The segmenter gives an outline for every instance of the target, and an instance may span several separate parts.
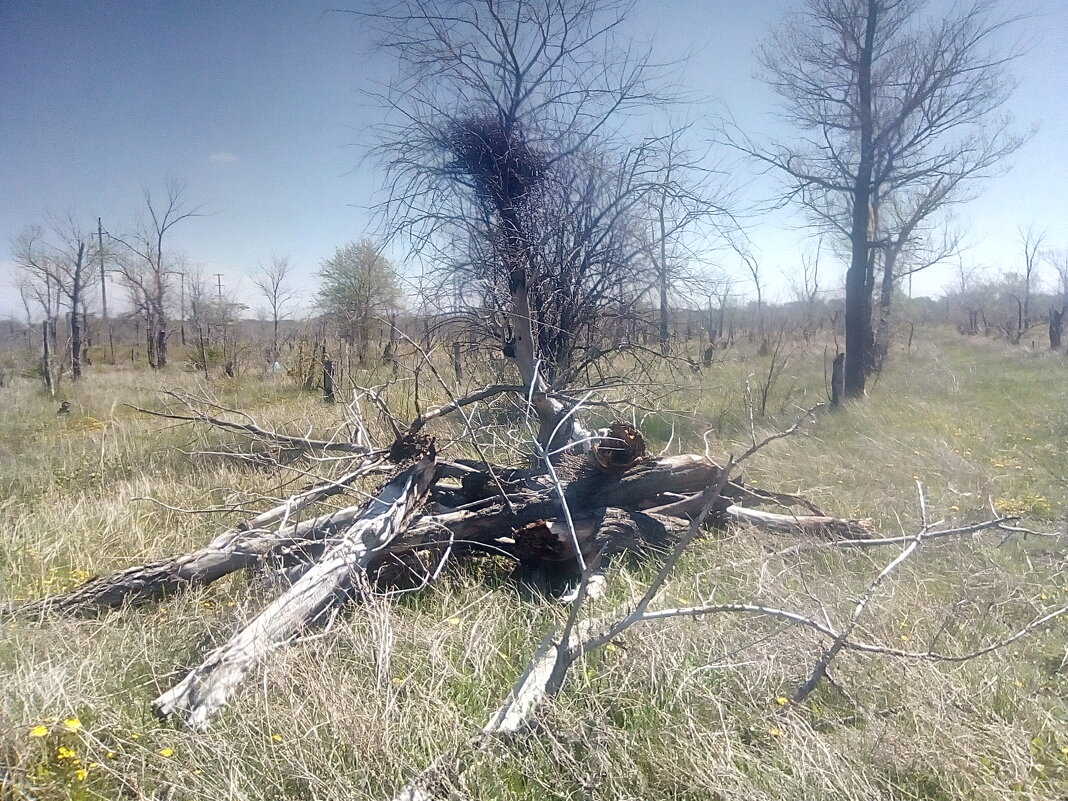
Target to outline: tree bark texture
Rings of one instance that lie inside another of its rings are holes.
[[[863,397],[869,367],[872,335],[872,288],[869,280],[871,183],[874,164],[874,117],[872,103],[872,64],[878,7],[876,0],[868,0],[864,42],[858,65],[859,160],[851,197],[852,207],[850,235],[851,259],[846,278],[845,336],[846,344],[845,373],[845,392],[848,397]]]

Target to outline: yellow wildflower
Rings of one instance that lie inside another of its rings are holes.
[[[159,750],[158,753],[165,758],[169,758],[169,757],[173,756],[174,752],[172,748],[167,747]]]
[[[451,626],[456,627],[460,625],[461,621],[460,617],[452,617],[447,620],[447,623]]]
[[[614,652],[617,650],[617,646],[611,643],[608,643],[605,648],[606,651],[610,652]]]
[[[280,743],[284,740],[281,735],[277,733],[273,733],[271,736],[271,740],[275,743]]]
[[[84,781],[87,777],[88,773],[88,768],[79,768],[74,772],[74,776],[76,780],[80,782]]]
[[[781,729],[777,727],[770,727],[768,731],[772,736],[776,737],[780,737],[783,733]]]
[[[66,746],[60,746],[56,751],[56,759],[60,761],[67,760],[75,760],[77,756],[76,752],[72,749]]]
[[[784,696],[780,696],[776,697],[775,702],[780,706],[785,706],[789,703],[788,699]]]
[[[62,724],[63,728],[68,732],[74,732],[82,728],[82,723],[76,716],[65,719]]]
[[[29,736],[33,738],[42,738],[48,735],[49,731],[48,727],[44,725],[37,725],[30,729]]]

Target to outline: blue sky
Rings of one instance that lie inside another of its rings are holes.
[[[358,16],[331,12],[326,3],[241,1],[42,2],[0,1],[0,315],[18,310],[11,282],[10,239],[27,225],[44,220],[46,213],[73,214],[116,231],[129,228],[139,209],[142,186],[159,193],[170,177],[185,182],[187,197],[210,214],[176,226],[170,246],[253,299],[248,273],[275,255],[288,255],[310,296],[318,264],[337,247],[368,232],[376,175],[360,161],[382,111],[361,92],[389,78],[391,66],[369,50]],[[1033,223],[1049,230],[1049,245],[1068,249],[1068,163],[1064,157],[1068,111],[1068,2],[1035,0],[1037,16],[1018,27],[1031,49],[1013,68],[1020,85],[1009,107],[1020,127],[1041,126],[1008,174],[989,182],[982,197],[958,211],[972,231],[965,262],[1012,267],[1017,257],[1017,226]],[[690,57],[675,77],[685,89],[711,102],[693,106],[687,115],[695,119],[726,107],[743,127],[759,134],[779,131],[772,94],[755,79],[754,49],[796,1],[758,0],[745,4],[720,0],[638,0],[633,28],[650,39],[658,58]],[[789,215],[777,215],[751,233],[771,280],[796,263],[803,236]],[[919,291],[936,292],[950,277],[934,270],[916,283]],[[335,4],[358,9],[360,0]]]

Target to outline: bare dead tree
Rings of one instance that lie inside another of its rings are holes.
[[[197,366],[207,375],[209,368],[208,348],[211,341],[212,302],[202,269],[198,265],[184,269],[182,281],[187,290],[189,320],[192,326],[197,354]]]
[[[818,299],[821,290],[820,271],[823,246],[823,236],[817,239],[814,251],[803,251],[800,255],[800,272],[792,273],[787,270],[782,271],[788,282],[792,293],[796,300],[806,306],[813,306]]]
[[[1021,227],[1017,230],[1024,259],[1024,270],[1023,305],[1020,335],[1031,326],[1031,297],[1033,287],[1037,280],[1037,272],[1042,260],[1041,256],[1044,243],[1047,235],[1045,231],[1037,230],[1032,223],[1025,229]]]
[[[272,366],[278,362],[280,353],[279,330],[280,323],[288,313],[287,308],[300,294],[290,283],[292,269],[288,256],[272,256],[270,266],[260,266],[259,272],[253,279],[253,283],[268,304],[271,313],[272,329],[272,344],[270,362]]]
[[[753,285],[756,297],[756,304],[758,328],[760,343],[760,355],[766,355],[769,347],[769,342],[767,334],[764,295],[764,278],[761,273],[761,264],[747,240],[733,237],[730,241],[732,248],[744,267]]]
[[[86,304],[85,295],[94,259],[98,258],[95,241],[89,229],[81,227],[72,215],[65,218],[53,218],[49,224],[52,236],[49,241],[40,227],[32,226],[17,237],[14,243],[16,263],[30,283],[44,289],[40,294],[48,319],[53,315],[51,298],[53,291],[63,298],[68,310],[68,321],[70,337],[69,358],[73,381],[80,380],[82,373],[84,323]]]
[[[120,277],[129,291],[132,304],[145,323],[148,361],[153,369],[163,369],[167,363],[168,315],[167,296],[172,277],[175,273],[173,259],[164,252],[164,238],[174,226],[187,219],[202,216],[202,206],[191,207],[184,196],[185,186],[177,180],[167,181],[164,200],[154,199],[149,189],[143,191],[144,210],[147,216],[132,234],[122,236],[108,235],[126,249],[126,257],[117,261]]]
[[[388,166],[387,199],[382,207],[395,232],[409,237],[416,252],[481,278],[469,291],[477,313],[490,316],[505,353],[530,389],[543,440],[555,431],[562,442],[571,437],[576,420],[548,390],[553,371],[567,366],[575,335],[585,330],[576,315],[608,313],[633,304],[633,291],[620,298],[619,288],[644,289],[651,284],[635,273],[649,268],[637,239],[648,227],[635,228],[633,213],[657,179],[653,141],[620,150],[610,143],[614,118],[659,98],[652,85],[656,73],[647,55],[622,38],[625,5],[608,0],[581,0],[567,4],[545,0],[462,0],[444,5],[426,0],[404,0],[366,18],[379,29],[382,46],[396,56],[404,74],[382,98],[404,121],[386,129],[379,154]]]
[[[799,255],[800,269],[783,269],[782,273],[794,298],[801,308],[801,318],[802,333],[806,338],[810,335],[816,316],[815,311],[821,295],[821,259],[825,238],[821,236],[817,238],[814,250],[803,250]]]
[[[1054,269],[1057,275],[1057,291],[1059,298],[1060,308],[1051,307],[1050,311],[1049,332],[1050,345],[1052,350],[1059,350],[1061,346],[1064,318],[1065,313],[1068,309],[1068,251],[1057,251],[1051,250],[1046,252],[1045,259]]]
[[[963,235],[953,227],[949,219],[943,219],[941,226],[926,225],[926,207],[909,211],[900,209],[891,197],[890,203],[880,210],[882,225],[899,233],[886,239],[877,255],[881,263],[881,279],[878,298],[878,311],[872,358],[872,369],[880,370],[889,351],[895,298],[900,280],[947,261],[959,254]],[[909,219],[901,219],[901,213],[907,214]]]
[[[820,226],[840,237],[848,246],[849,266],[846,277],[846,393],[853,398],[862,395],[872,363],[872,304],[877,256],[881,248],[905,246],[923,223],[951,202],[962,200],[977,180],[991,175],[1022,140],[1010,132],[1006,118],[996,116],[1013,88],[1005,69],[1017,52],[999,53],[993,39],[1020,18],[996,18],[994,0],[977,0],[936,18],[924,13],[924,0],[807,0],[802,11],[785,23],[760,51],[767,83],[783,98],[785,118],[801,132],[798,140],[763,146],[742,135],[732,137],[734,145],[782,173],[789,185],[784,197],[806,208]],[[879,213],[893,205],[898,211],[893,215]]]
[[[40,362],[43,382],[49,393],[54,397],[56,388],[53,374],[52,351],[54,311],[59,305],[58,299],[53,291],[51,281],[46,276],[43,281],[30,275],[23,274],[18,281],[18,287],[25,311],[27,330],[34,331],[33,314],[31,308],[33,301],[41,308],[43,315],[40,332],[41,342]]]
[[[713,185],[713,169],[702,166],[707,160],[707,156],[695,153],[684,144],[688,126],[677,128],[662,139],[656,150],[660,170],[647,197],[645,215],[650,218],[652,227],[647,244],[647,256],[653,267],[659,316],[658,334],[661,354],[667,356],[670,350],[670,296],[689,290],[698,271],[694,266],[700,263],[711,241],[728,241],[737,235],[737,223],[728,208],[731,199],[723,184]]]

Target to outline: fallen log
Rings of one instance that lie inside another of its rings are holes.
[[[242,521],[221,533],[204,547],[192,552],[125,569],[107,576],[95,577],[70,592],[23,604],[16,610],[21,614],[31,615],[49,612],[71,612],[88,608],[112,608],[128,604],[136,605],[159,600],[168,595],[197,586],[205,586],[233,572],[256,567],[278,554],[295,548],[309,538],[321,538],[352,520],[359,506],[319,516],[313,520],[285,525],[285,521],[311,505],[343,491],[357,480],[381,469],[381,460],[368,462],[338,479],[321,484],[295,496],[252,519]],[[273,531],[269,527],[281,524]]]
[[[874,534],[874,525],[872,519],[838,518],[822,515],[791,515],[775,513],[732,505],[723,510],[723,514],[730,520],[781,533],[804,534],[832,540],[844,539],[849,540],[871,538]]]
[[[363,511],[335,544],[290,587],[229,641],[215,650],[177,685],[154,700],[151,705],[160,716],[180,715],[193,729],[202,729],[209,717],[223,705],[243,678],[271,650],[286,643],[296,634],[315,621],[328,609],[348,597],[363,578],[373,556],[391,543],[406,527],[414,511],[422,504],[437,467],[432,443],[428,455],[393,478],[366,505]]]
[[[758,528],[784,534],[799,534],[833,540],[849,540],[868,539],[874,535],[874,524],[870,518],[838,518],[822,514],[814,515],[783,514],[754,509],[740,504],[727,504],[718,509],[718,517],[723,520],[751,525]],[[651,514],[684,518],[692,518],[700,512],[701,505],[699,496],[688,496],[667,504],[646,510]],[[759,496],[747,491],[741,503],[751,502]],[[785,496],[768,495],[772,498],[781,498]]]
[[[726,479],[723,468],[701,455],[643,458],[644,444],[636,430],[617,424],[610,429],[609,447],[595,443],[586,454],[566,456],[550,473],[502,468],[492,477],[488,467],[457,464],[439,471],[433,452],[394,476],[367,504],[325,514],[308,521],[288,523],[288,517],[383,465],[373,460],[338,480],[320,485],[220,534],[202,550],[92,580],[74,592],[36,602],[28,608],[45,611],[142,603],[191,586],[204,585],[240,568],[272,568],[289,586],[255,618],[152,705],[161,716],[179,715],[194,728],[202,728],[254,666],[272,649],[287,642],[360,588],[405,589],[430,583],[446,563],[480,550],[506,555],[529,573],[574,581],[593,563],[600,565],[619,552],[671,546],[695,514],[716,521],[740,520],[778,531],[836,537],[868,536],[865,522],[764,512],[737,505],[767,499],[777,503],[795,497],[757,493]],[[399,439],[390,450],[395,458],[409,458],[425,444],[410,436]],[[427,498],[462,505],[438,514],[418,514]],[[445,474],[461,483],[445,485]]]
[[[575,542],[567,526],[560,499],[546,473],[500,467],[494,482],[487,471],[459,461],[441,466],[428,493],[445,512],[414,517],[405,535],[372,556],[366,572],[379,589],[410,588],[426,582],[429,566],[438,564],[444,549],[451,548],[453,557],[486,550],[508,556],[529,568],[552,570],[573,578],[578,565],[599,553],[610,555],[623,551],[670,544],[677,528],[670,518],[687,519],[701,510],[700,490],[717,482],[722,468],[701,455],[683,455],[638,461],[622,472],[603,464],[604,456],[594,449],[587,455],[566,459],[560,466],[563,497],[572,518]],[[233,526],[196,551],[97,577],[67,593],[21,604],[17,611],[30,615],[151,602],[192,587],[203,586],[241,569],[283,568],[286,585],[300,578],[328,548],[327,540],[353,521],[362,508],[356,505],[287,526],[283,521],[314,503],[339,492],[361,477],[386,468],[382,459],[370,461],[345,476],[306,491],[256,517]],[[760,500],[805,502],[801,498],[754,491],[736,481],[728,483],[711,519],[742,522],[782,533],[849,539],[870,537],[870,522],[815,515],[778,514],[741,507]],[[444,485],[443,476],[461,479],[459,485]]]

